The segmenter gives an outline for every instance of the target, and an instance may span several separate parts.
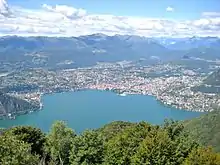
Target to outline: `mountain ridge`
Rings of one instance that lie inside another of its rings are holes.
[[[212,73],[204,80],[204,84],[214,86],[220,86],[220,69],[217,70]]]

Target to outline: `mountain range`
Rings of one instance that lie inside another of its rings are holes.
[[[193,36],[195,37],[185,38],[161,38],[157,39],[158,42],[164,46],[171,49],[177,49],[184,50],[196,48],[202,48],[200,47],[209,48],[220,48],[220,39],[217,37],[197,37]]]
[[[81,67],[94,65],[98,62],[112,62],[124,60],[133,60],[146,59],[146,63],[156,63],[159,61],[170,61],[182,59],[183,57],[188,58],[200,58],[208,60],[215,60],[219,58],[220,52],[220,38],[210,37],[174,38],[149,38],[137,36],[121,35],[109,36],[102,34],[94,34],[85,36],[64,38],[66,37],[26,37],[10,36],[0,37],[0,71],[7,71],[11,69],[42,67],[52,69]]]

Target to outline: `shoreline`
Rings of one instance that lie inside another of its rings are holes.
[[[195,110],[185,109],[176,105],[170,104],[164,101],[155,95],[150,93],[146,92],[141,93],[132,91],[123,91],[119,89],[111,89],[105,88],[107,89],[97,88],[90,88],[86,87],[88,88],[77,89],[63,90],[64,91],[58,90],[60,91],[54,91],[40,92],[39,101],[37,104],[39,108],[35,109],[28,110],[24,110],[16,113],[9,113],[2,115],[0,115],[0,120],[5,120],[9,119],[13,120],[16,119],[17,116],[24,115],[28,114],[33,112],[42,110],[43,106],[42,97],[46,95],[61,94],[61,93],[72,92],[76,92],[90,90],[106,91],[114,93],[123,97],[125,97],[129,95],[136,95],[151,96],[159,103],[163,106],[166,107],[173,108],[176,110],[192,112],[199,112],[204,113],[208,111]]]
[[[127,92],[129,91],[122,92],[118,89],[101,89],[95,88],[97,89],[91,88],[88,89],[93,90],[108,91],[121,95],[125,94],[126,95],[137,95],[150,96],[154,97],[156,101],[157,101],[162,105],[166,107],[175,108],[173,109],[179,110],[193,112],[199,112],[204,113],[208,111],[204,111],[203,109],[203,111],[194,109],[193,110],[191,109],[187,109],[183,107],[178,107],[178,106],[174,104],[170,104],[165,101],[164,101],[157,96],[153,94],[146,92],[141,93],[137,92]]]
[[[94,89],[96,88],[81,88],[83,89],[76,90],[72,90],[60,92],[55,92],[45,93],[42,95],[51,95],[57,93],[74,92],[82,91],[91,90],[106,91],[114,93],[123,97],[125,97],[129,95],[137,95],[148,96],[152,96],[157,102],[166,107],[173,108],[177,110],[192,112],[199,112],[204,113],[208,111],[204,111],[193,109],[193,110],[182,108],[184,107],[178,107],[178,106],[173,104],[169,104],[165,101],[164,101],[155,95],[150,93],[144,92],[143,93],[133,92],[134,91],[130,92],[126,91],[124,92],[118,89],[111,89],[105,88],[107,89],[98,88]]]

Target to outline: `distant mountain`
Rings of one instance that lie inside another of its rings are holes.
[[[178,53],[182,55],[183,59],[202,60],[213,60],[220,59],[220,38],[216,37],[192,37],[190,38],[157,38],[156,41],[165,47],[170,50],[176,50],[180,51]]]
[[[204,145],[212,145],[216,151],[220,152],[220,110],[216,110],[208,113],[198,118],[193,119],[189,121],[185,122],[185,129],[191,133],[193,138],[195,139]]]
[[[220,58],[220,38],[208,37],[200,38],[196,37],[188,38],[150,38],[128,35],[121,35],[109,36],[102,34],[93,34],[84,36],[76,37],[24,37],[12,36],[0,37],[0,72],[14,70],[14,69],[43,67],[49,69],[57,69],[83,67],[94,65],[98,62],[114,62],[124,60],[133,60],[146,59],[144,63],[149,64],[156,63],[159,61],[168,61],[179,60],[183,57],[185,59],[191,59],[191,57],[204,59],[207,60],[214,60]],[[71,61],[67,63],[66,61]]]
[[[4,63],[5,65],[2,64],[2,69],[9,67],[8,63],[17,69],[21,68],[40,67],[54,68],[71,67],[78,67],[94,65],[98,62],[113,62],[123,60],[137,60],[143,58],[151,60],[150,56],[157,56],[163,59],[170,59],[169,54],[167,48],[152,40],[143,37],[135,36],[120,36],[122,35],[109,36],[101,34],[95,34],[93,35],[66,38],[62,37],[22,37],[12,36],[4,37],[0,38],[0,63]],[[66,60],[71,61],[72,64],[62,65]]]
[[[11,114],[13,116],[14,114],[25,113],[31,110],[35,110],[39,109],[39,105],[34,104],[21,99],[16,98],[8,95],[2,92],[0,92],[0,118],[4,116],[8,116],[8,114]]]
[[[188,50],[198,48],[205,48],[220,49],[220,38],[216,37],[191,37],[189,38],[158,38],[157,41],[161,44],[167,48],[171,49],[180,50]]]

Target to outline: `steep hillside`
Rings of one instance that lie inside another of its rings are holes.
[[[186,128],[185,129],[191,133],[194,139],[198,140],[200,142],[204,145],[212,145],[216,151],[220,152],[220,110],[216,110],[214,111],[209,113],[202,116],[198,118],[193,119],[189,121],[186,121],[185,124]]]
[[[39,108],[39,106],[35,104],[30,103],[24,100],[19,99],[14,97],[12,97],[2,92],[0,92],[0,118],[4,116],[8,116],[8,114],[11,114],[13,117],[13,114],[25,113],[31,110],[35,110]]]
[[[205,81],[204,80],[204,84],[216,86],[220,86],[220,69],[218,69],[218,70],[209,75]]]
[[[215,71],[210,74],[209,75],[202,83],[202,84],[196,87],[192,88],[193,90],[202,92],[207,93],[218,93],[219,95],[220,91],[220,69],[219,69]]]

